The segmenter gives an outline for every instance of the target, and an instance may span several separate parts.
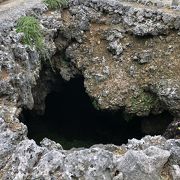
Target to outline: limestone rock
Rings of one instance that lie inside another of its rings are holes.
[[[159,179],[166,163],[169,159],[170,161],[169,165],[170,171],[174,177],[178,177],[178,166],[177,162],[171,160],[172,148],[180,148],[179,144],[180,144],[179,140],[166,140],[161,137],[152,137],[148,136],[141,140],[133,140],[135,145],[137,146],[143,142],[144,148],[134,150],[132,145],[130,149],[131,141],[126,145],[118,146],[114,147],[109,145],[94,146],[89,149],[73,150],[66,151],[54,148],[50,149],[43,148],[36,145],[33,140],[24,140],[17,145],[3,171],[4,172],[2,177],[5,179],[9,178],[10,179],[49,179],[71,179],[75,178],[80,179],[119,179],[117,178],[126,179]],[[178,159],[179,154],[174,154]],[[172,146],[176,142],[177,146]],[[121,151],[123,149],[127,151]],[[164,141],[165,144],[161,143]]]
[[[95,100],[100,109],[117,110],[123,109],[127,112],[141,116],[147,116],[153,112],[159,113],[166,110],[173,114],[176,120],[170,127],[170,133],[178,124],[178,118],[180,114],[180,95],[179,72],[180,64],[179,60],[180,51],[179,47],[180,41],[179,35],[180,23],[179,1],[166,1],[160,5],[156,0],[152,4],[148,1],[90,0],[69,0],[68,9],[57,11],[47,12],[47,7],[39,1],[32,0],[17,4],[9,10],[0,5],[0,179],[4,180],[9,179],[17,180],[34,179],[62,179],[66,180],[77,179],[97,180],[124,179],[152,180],[161,179],[164,175],[166,179],[179,179],[180,153],[180,139],[167,140],[160,136],[147,136],[140,140],[132,139],[125,145],[120,146],[110,145],[96,145],[88,149],[74,149],[66,151],[58,144],[45,138],[41,143],[42,147],[27,138],[27,127],[18,120],[22,108],[34,109],[40,112],[44,112],[44,103],[46,95],[50,91],[54,80],[54,71],[62,76],[66,81],[80,73],[84,78],[84,85],[89,96]],[[32,15],[39,19],[43,32],[47,49],[47,58],[42,60],[41,55],[35,48],[21,43],[23,33],[16,33],[16,20],[23,15]],[[139,61],[133,61],[136,54]],[[178,134],[172,134],[172,138]]]
[[[45,147],[49,149],[50,150],[54,150],[52,149],[59,150],[63,150],[62,146],[60,144],[56,143],[53,141],[47,138],[44,138],[40,143],[42,147]]]
[[[153,180],[159,179],[160,175],[159,175],[162,169],[162,168],[167,161],[170,155],[171,154],[167,151],[162,151],[161,149],[152,146],[143,151],[139,151],[129,150],[118,162],[118,170],[124,174],[124,179],[126,180],[137,179],[135,180],[141,179],[145,179],[150,180],[155,179]]]

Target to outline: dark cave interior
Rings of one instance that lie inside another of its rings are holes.
[[[83,85],[84,80],[81,76],[76,78],[72,79],[68,82],[63,82],[62,84],[63,88],[59,92],[55,91],[51,91],[51,93],[47,95],[46,100],[46,106],[45,113],[41,116],[37,114],[34,110],[23,110],[23,122],[27,125],[28,129],[28,137],[35,140],[38,144],[45,137],[46,137],[59,143],[63,146],[64,149],[69,149],[73,147],[89,147],[95,144],[113,144],[120,145],[123,143],[127,143],[128,139],[136,138],[140,139],[146,134],[142,132],[142,124],[143,118],[135,117],[128,121],[124,117],[122,111],[118,111],[114,112],[97,110],[93,105],[92,101],[85,91],[84,84]]]

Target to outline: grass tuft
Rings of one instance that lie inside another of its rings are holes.
[[[39,21],[35,18],[31,16],[26,16],[19,18],[19,19],[17,23],[16,31],[19,33],[24,33],[23,42],[23,43],[32,46],[30,47],[35,46],[37,50],[41,51],[44,47],[44,38],[42,34],[42,30]]]
[[[67,6],[68,2],[68,0],[44,0],[43,2],[47,5],[49,9],[54,9],[63,8]]]

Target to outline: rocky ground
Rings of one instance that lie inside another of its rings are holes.
[[[180,139],[167,140],[160,136],[151,137],[147,136],[141,140],[132,140],[126,145],[119,146],[111,145],[95,145],[88,149],[74,149],[67,151],[63,150],[61,146],[45,138],[39,147],[33,140],[27,139],[27,127],[18,121],[22,108],[33,109],[42,113],[44,109],[44,100],[51,87],[47,86],[47,81],[53,81],[53,72],[59,73],[66,81],[78,74],[84,75],[84,84],[87,92],[93,99],[97,107],[101,109],[115,110],[124,109],[126,113],[141,116],[147,116],[151,114],[159,114],[166,110],[174,116],[174,120],[166,132],[166,137],[179,138],[180,114],[180,85],[179,81],[180,55],[180,20],[179,1],[141,1],[137,1],[101,0],[70,0],[68,8],[60,11],[48,11],[46,6],[39,1],[31,0],[23,2],[19,2],[12,6],[10,5],[0,6],[0,151],[0,179],[66,179],[98,179],[122,179],[126,180],[135,179],[139,180],[180,179]],[[23,33],[16,33],[16,20],[23,15],[30,15],[38,18],[43,29],[49,59],[42,59],[39,53],[33,48],[21,43]],[[42,78],[43,64],[47,64],[49,69]]]

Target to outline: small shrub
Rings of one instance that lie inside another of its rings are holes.
[[[24,33],[23,42],[24,43],[31,46],[32,48],[33,44],[35,46],[37,50],[41,51],[44,47],[44,38],[42,34],[42,29],[41,29],[39,21],[35,18],[30,16],[25,16],[23,17],[22,17],[18,20],[16,30],[18,33],[20,32]]]
[[[50,9],[54,9],[66,7],[68,3],[68,0],[44,0],[44,2],[48,7]]]

